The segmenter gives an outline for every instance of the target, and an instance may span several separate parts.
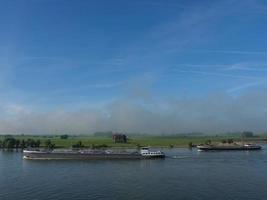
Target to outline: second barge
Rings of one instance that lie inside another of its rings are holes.
[[[263,148],[259,145],[251,144],[237,145],[237,144],[235,145],[198,145],[197,147],[199,151],[225,151],[242,150],[260,150]]]

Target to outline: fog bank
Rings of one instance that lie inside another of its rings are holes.
[[[112,131],[132,133],[163,134],[173,134],[191,132],[219,133],[249,130],[257,132],[263,132],[267,131],[267,94],[263,92],[250,92],[241,96],[235,97],[225,94],[220,94],[212,95],[200,98],[192,98],[170,99],[162,101],[148,100],[150,101],[124,99],[118,100],[108,104],[99,109],[90,109],[86,108],[74,111],[60,110],[56,110],[44,113],[40,113],[21,108],[17,108],[7,109],[1,106],[2,114],[0,124],[0,134],[60,134],[64,133],[71,134],[92,134],[97,131]]]

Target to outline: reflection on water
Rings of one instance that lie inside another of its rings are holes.
[[[88,199],[216,199],[220,200],[257,199],[262,200],[267,198],[267,192],[266,188],[267,178],[267,150],[248,152],[244,151],[224,152],[199,152],[195,150],[183,149],[163,149],[168,157],[163,160],[128,160],[114,161],[110,160],[84,161],[39,161],[23,160],[20,152],[0,151],[0,200],[20,199],[24,200],[33,199],[39,200],[56,199],[73,199],[77,200]]]

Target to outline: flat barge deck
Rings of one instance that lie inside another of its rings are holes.
[[[50,159],[59,160],[93,160],[102,159],[106,160],[110,159],[114,160],[131,159],[148,159],[161,158],[165,158],[165,154],[163,152],[159,151],[150,151],[148,148],[144,147],[145,148],[141,148],[140,152],[114,152],[110,150],[80,150],[76,151],[70,150],[59,150],[61,151],[56,150],[52,151],[28,150],[24,150],[23,153],[23,157],[24,159],[45,160],[52,160]]]

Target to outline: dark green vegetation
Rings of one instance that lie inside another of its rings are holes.
[[[41,147],[41,141],[39,138],[35,139],[34,139],[30,137],[20,138],[18,136],[14,136],[6,135],[0,137],[1,138],[0,143],[0,148],[7,149],[18,149],[33,148],[37,148]],[[49,139],[45,140],[42,142],[44,143],[42,147],[44,147],[48,149],[52,149],[55,148],[55,144]]]
[[[219,143],[217,142],[228,143],[239,142],[242,140],[246,142],[267,142],[267,134],[255,135],[248,133],[243,134],[239,134],[211,135],[173,135],[165,136],[131,135],[127,135],[127,143],[115,143],[111,135],[101,135],[87,136],[79,135],[81,136],[67,135],[52,135],[50,136],[46,135],[42,136],[30,135],[16,135],[12,136],[4,135],[0,135],[0,148],[39,148],[39,147],[52,149],[55,148],[96,148],[119,147],[125,147],[134,148],[142,146],[163,147],[194,147],[195,145],[202,144]]]
[[[25,148],[39,148],[41,143],[39,139],[33,140],[35,139],[28,138],[22,139],[18,139],[12,136],[6,135],[7,136],[2,136],[0,142],[0,148],[11,149],[17,148],[16,149],[20,148],[24,149]]]
[[[50,139],[48,139],[44,141],[44,147],[48,149],[54,149],[55,148],[55,144],[53,143],[52,142]]]

